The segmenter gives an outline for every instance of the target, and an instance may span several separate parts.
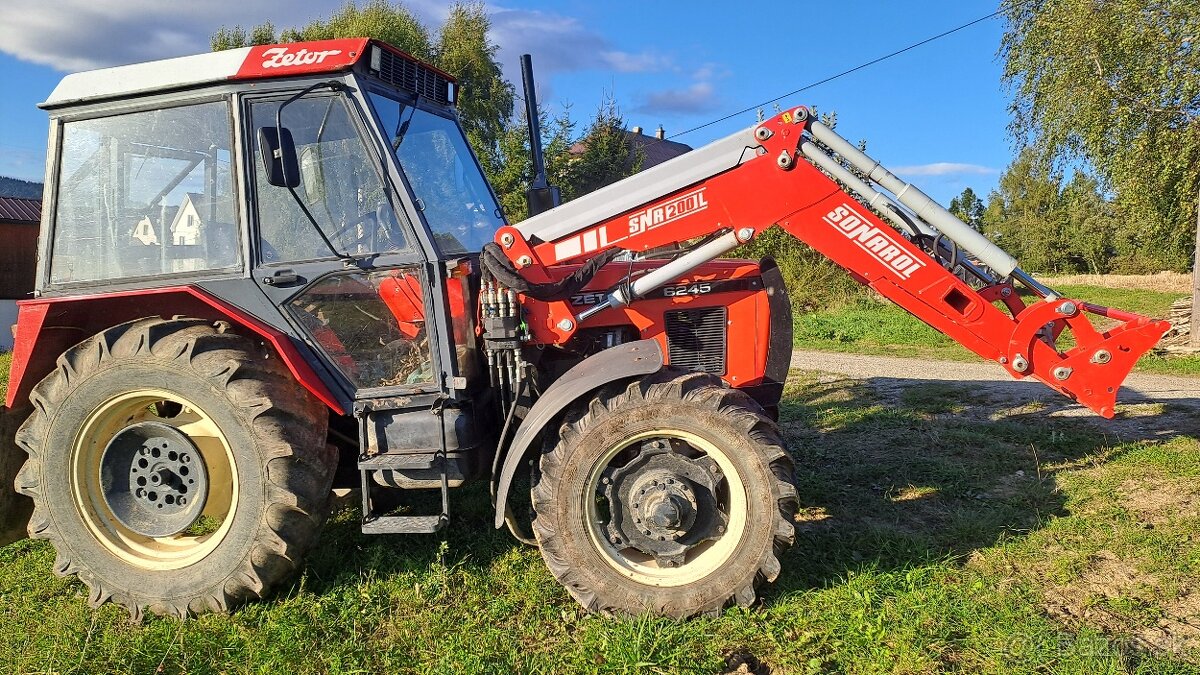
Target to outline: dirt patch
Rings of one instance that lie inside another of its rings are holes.
[[[1166,479],[1144,479],[1126,481],[1118,487],[1122,503],[1140,522],[1152,525],[1162,525],[1179,518],[1195,517],[1200,514],[1200,495],[1190,481]]]
[[[1163,616],[1155,625],[1141,629],[1135,633],[1136,639],[1146,646],[1180,655],[1195,655],[1200,648],[1200,593],[1185,591],[1178,597],[1162,607]]]
[[[1111,634],[1129,633],[1138,628],[1133,618],[1112,608],[1115,601],[1125,604],[1144,604],[1153,602],[1156,597],[1158,580],[1156,576],[1142,572],[1133,564],[1107,551],[1099,551],[1091,557],[1086,568],[1072,581],[1067,584],[1052,586],[1045,593],[1046,610],[1069,625],[1087,624]]]
[[[1111,288],[1167,292],[1190,293],[1192,289],[1191,274],[1172,272],[1160,272],[1155,274],[1141,275],[1122,275],[1108,274],[1102,275],[1084,274],[1053,277],[1043,277],[1041,281],[1051,286],[1062,285],[1087,285]]]

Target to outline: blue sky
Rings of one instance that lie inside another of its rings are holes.
[[[532,52],[543,104],[555,111],[568,104],[582,127],[607,92],[615,97],[629,126],[642,126],[649,132],[661,124],[675,140],[697,147],[755,122],[754,112],[680,136],[676,134],[795,89],[994,11],[995,1],[937,0],[915,3],[852,0],[842,3],[666,1],[654,2],[503,0],[487,3],[506,73],[519,85],[518,54]],[[1001,65],[995,56],[1004,25],[998,17],[781,102],[784,107],[803,104],[838,113],[838,129],[852,141],[866,140],[870,154],[944,203],[967,186],[986,196],[1012,157],[1006,94],[1000,83]],[[6,0],[5,22],[0,25],[0,78],[6,95],[0,98],[0,175],[36,180],[42,179],[47,118],[35,105],[45,98],[65,72],[205,51],[209,35],[221,25],[253,25],[269,19],[282,28],[332,13],[343,0],[294,0],[286,5],[275,0],[195,0],[186,4],[149,0],[57,0]],[[436,26],[445,12],[444,1],[412,0],[404,4],[430,26]]]

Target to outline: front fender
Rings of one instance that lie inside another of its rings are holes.
[[[504,526],[507,501],[513,478],[533,442],[548,424],[573,402],[608,383],[655,373],[662,368],[664,359],[661,346],[654,340],[640,340],[604,350],[585,359],[569,370],[551,385],[534,404],[518,428],[508,449],[500,475],[496,495],[495,528]]]

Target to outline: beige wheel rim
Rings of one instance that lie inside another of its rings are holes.
[[[191,401],[175,393],[157,389],[142,389],[116,396],[97,406],[80,427],[73,444],[71,455],[71,488],[76,507],[88,531],[105,549],[125,562],[149,570],[173,570],[195,564],[211,553],[229,533],[237,506],[239,485],[233,455],[225,435],[209,415]],[[180,534],[164,537],[148,537],[135,532],[122,524],[111,510],[101,485],[101,460],[108,443],[123,429],[132,424],[147,421],[163,423],[186,435],[200,453],[208,470],[209,488],[199,525]],[[163,403],[181,406],[177,415],[161,416],[156,410]]]
[[[700,581],[725,565],[735,551],[744,533],[747,516],[747,497],[742,476],[724,451],[711,442],[695,434],[677,429],[659,429],[641,433],[626,439],[610,448],[595,462],[587,478],[583,513],[584,525],[592,544],[611,567],[631,580],[644,585],[659,587],[676,587]],[[689,551],[684,563],[676,567],[660,567],[654,557],[632,548],[619,549],[608,541],[604,532],[604,517],[599,508],[600,476],[618,454],[633,445],[652,439],[677,439],[703,453],[716,462],[725,476],[728,494],[722,505],[728,517],[728,526],[718,539],[698,544]]]

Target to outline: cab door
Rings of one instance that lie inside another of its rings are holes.
[[[436,297],[428,257],[416,242],[411,222],[383,172],[383,164],[356,102],[340,91],[318,90],[287,103],[294,92],[245,99],[247,147],[251,163],[251,207],[253,214],[253,275],[256,286],[296,329],[296,333],[336,372],[341,385],[355,399],[405,394],[443,393],[442,365],[437,357],[439,336],[432,299]],[[278,123],[291,134],[301,183],[293,189],[269,184],[258,139],[261,130],[274,135]]]

